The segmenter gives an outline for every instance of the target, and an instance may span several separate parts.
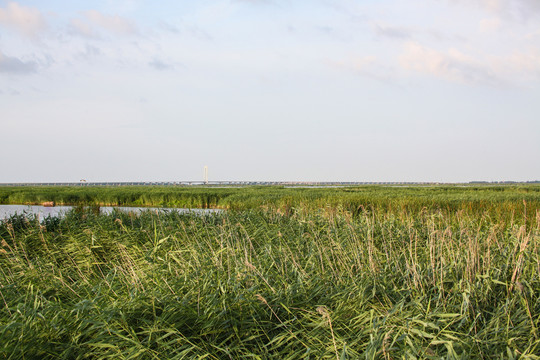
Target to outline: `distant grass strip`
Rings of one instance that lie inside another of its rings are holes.
[[[498,217],[503,214],[519,216],[524,213],[524,205],[532,215],[540,208],[540,185],[454,186],[445,185],[425,187],[421,186],[369,186],[323,188],[289,188],[278,186],[256,186],[223,188],[211,187],[149,186],[91,187],[0,187],[0,204],[39,204],[52,201],[58,205],[75,205],[150,206],[193,208],[216,208],[241,210],[269,208],[287,212],[294,208],[301,208],[307,211],[323,208],[344,210],[357,214],[369,209],[385,211],[409,211],[413,213],[425,210],[444,210],[450,212],[463,211],[472,212],[488,212]]]

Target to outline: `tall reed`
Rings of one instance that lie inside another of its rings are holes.
[[[41,224],[32,218],[14,217],[0,224],[0,358],[86,358],[153,359],[174,358],[349,359],[363,357],[371,359],[420,358],[539,358],[540,278],[539,236],[540,215],[504,221],[487,212],[412,211],[392,206],[385,211],[362,211],[355,214],[346,210],[291,208],[287,214],[273,210],[233,211],[206,216],[187,214],[145,212],[140,216],[118,212],[100,216],[91,211],[72,212],[62,219],[49,219]]]

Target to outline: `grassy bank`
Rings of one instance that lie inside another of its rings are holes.
[[[539,214],[529,211],[526,223],[524,215],[511,218],[481,211],[414,211],[398,207],[399,199],[376,211],[351,212],[297,207],[285,212],[273,209],[224,213],[207,216],[147,213],[139,217],[118,213],[106,216],[78,210],[61,219],[49,218],[41,224],[17,216],[0,225],[0,358],[183,359],[287,359],[508,358],[537,359],[540,352],[540,295]],[[522,199],[506,200],[500,202],[512,204],[523,213]]]
[[[341,209],[356,214],[369,209],[418,212],[424,209],[449,212],[464,211],[475,213],[485,211],[496,217],[518,215],[524,213],[524,202],[532,215],[540,208],[540,185],[470,186],[455,186],[441,185],[430,187],[408,187],[370,186],[324,188],[288,188],[275,186],[231,188],[199,187],[144,187],[140,186],[112,187],[0,187],[0,204],[39,204],[52,201],[59,205],[93,204],[127,206],[151,206],[197,208],[224,208],[242,210],[264,208],[278,209],[287,212],[294,208],[301,208],[310,212],[321,208]]]

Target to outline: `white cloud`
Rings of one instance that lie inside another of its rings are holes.
[[[504,73],[508,74],[508,76],[516,77],[520,77],[526,80],[540,79],[540,53],[526,52],[517,52],[504,58],[498,58],[494,59],[495,67]]]
[[[504,9],[504,2],[501,0],[473,0],[470,2],[475,3],[475,2],[481,6],[489,10],[494,12],[498,12]]]
[[[262,4],[271,4],[275,2],[271,0],[235,0],[234,2],[240,3],[244,3],[257,5]]]
[[[393,69],[382,62],[381,59],[373,55],[368,55],[364,56],[360,56],[349,59],[345,61],[338,61],[328,62],[328,65],[353,73],[357,75],[376,80],[385,83],[393,83],[396,78],[394,69]]]
[[[161,29],[171,33],[178,34],[181,32],[180,28],[172,24],[166,22],[162,22],[158,25]]]
[[[487,11],[495,14],[498,16],[519,21],[525,20],[535,16],[540,15],[540,1],[536,0],[449,0],[450,2],[477,6]]]
[[[70,26],[74,33],[89,38],[98,38],[100,37],[97,29],[101,29],[119,35],[135,35],[139,33],[137,26],[131,20],[115,15],[110,15],[104,14],[96,10],[88,10],[83,13],[84,19],[77,18],[70,21]]]
[[[539,30],[531,32],[525,35],[525,39],[530,40],[532,40],[538,37],[539,39],[540,37],[540,28]]]
[[[18,58],[14,57],[7,56],[0,51],[0,72],[15,74],[26,74],[36,72],[37,68],[37,63],[33,61],[23,61]]]
[[[47,28],[47,24],[39,9],[21,6],[15,2],[9,2],[5,8],[0,8],[0,24],[14,29],[24,35],[33,38],[37,37],[41,32]]]
[[[387,37],[397,39],[407,39],[411,38],[413,32],[411,29],[403,27],[383,25],[377,23],[374,27],[375,35],[383,37]]]
[[[72,32],[87,38],[99,38],[98,34],[97,33],[92,26],[92,25],[86,22],[81,19],[71,19],[69,24],[71,31]]]
[[[85,12],[86,18],[93,23],[107,30],[123,35],[133,35],[138,33],[137,27],[129,20],[124,18],[117,15],[105,15],[98,11],[94,10],[90,10]]]
[[[175,65],[167,63],[158,59],[155,59],[148,63],[148,65],[149,65],[155,69],[158,70],[162,71],[165,70],[173,70]]]
[[[335,65],[339,67],[344,68],[351,69],[355,71],[366,71],[371,65],[375,63],[377,59],[375,56],[369,55],[367,56],[357,57],[351,61],[345,62],[338,62],[332,63]]]
[[[84,50],[76,54],[75,53],[75,58],[79,60],[87,61],[91,61],[103,54],[102,53],[102,51],[98,48],[89,44],[86,44]]]
[[[423,46],[415,42],[410,42],[405,45],[404,51],[399,58],[400,65],[404,69],[431,75],[452,82],[493,86],[510,85],[517,85],[540,81],[540,52],[536,50],[517,52],[501,56],[489,55],[480,55],[472,56],[455,49],[450,49],[444,52]]]
[[[405,50],[399,58],[400,65],[405,69],[428,74],[454,82],[470,84],[478,84],[494,86],[501,84],[502,80],[498,78],[489,65],[455,49],[451,49],[446,52],[442,52],[431,48],[425,47],[415,42],[410,42],[405,45]]]
[[[499,29],[501,25],[501,20],[498,18],[491,18],[487,19],[482,19],[479,24],[479,28],[481,32],[486,33],[494,32],[495,31]]]
[[[107,0],[107,9],[114,10],[113,12],[118,12],[123,13],[130,12],[134,11],[140,7],[143,2],[142,0]]]

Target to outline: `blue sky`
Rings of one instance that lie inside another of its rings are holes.
[[[0,131],[2,135],[0,182],[47,181],[165,181],[202,179],[204,165],[208,165],[210,180],[397,181],[540,180],[540,3],[536,0],[385,0],[381,1],[325,0],[300,1],[282,0],[162,1],[158,3],[140,0],[68,1],[0,1]]]

